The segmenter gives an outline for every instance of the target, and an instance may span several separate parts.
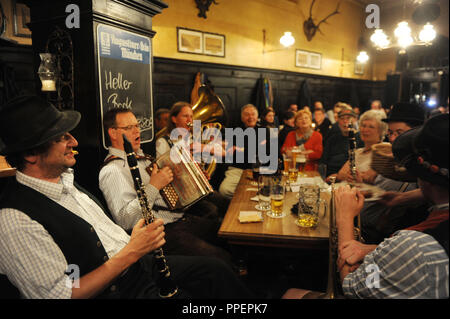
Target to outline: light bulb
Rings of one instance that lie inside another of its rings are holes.
[[[394,33],[397,38],[397,42],[400,47],[404,49],[411,45],[414,41],[411,35],[411,30],[406,21],[401,21],[398,25],[394,32]]]
[[[280,42],[283,46],[288,47],[294,44],[295,42],[295,40],[291,33],[292,32],[285,32],[283,36],[280,38]]]
[[[369,56],[368,56],[366,51],[361,51],[357,57],[357,61],[361,63],[365,63],[369,60]]]
[[[374,43],[377,48],[385,48],[389,46],[390,42],[388,38],[382,29],[376,29],[370,38],[370,40]]]
[[[406,37],[411,35],[411,30],[407,22],[405,21],[401,21],[403,22],[398,23],[398,25],[394,32],[395,36],[398,38]]]
[[[432,25],[429,23],[427,23],[423,28],[419,34],[419,39],[427,44],[428,44],[432,41],[433,41],[436,36],[436,32],[434,29],[433,25]]]

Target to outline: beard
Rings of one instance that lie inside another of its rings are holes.
[[[71,161],[65,158],[65,155],[64,158],[59,160],[60,161],[53,161],[49,162],[48,160],[43,160],[40,165],[43,177],[50,179],[52,179],[60,177],[62,173],[63,173],[73,166],[76,162],[74,158]]]

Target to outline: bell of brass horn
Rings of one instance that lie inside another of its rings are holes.
[[[201,85],[198,91],[199,95],[198,101],[192,106],[193,114],[193,120],[201,120],[202,132],[207,129],[212,127],[221,130],[223,126],[226,126],[228,120],[224,104],[218,96],[213,91],[208,85]],[[209,176],[212,176],[216,166],[216,162],[214,159],[205,169]],[[163,128],[155,134],[157,139],[167,134],[167,128]]]
[[[192,106],[193,114],[193,120],[200,120],[202,125],[202,132],[204,129],[204,125],[210,124],[221,129],[227,122],[227,117],[224,105],[220,98],[213,92],[211,88],[203,84],[198,90],[199,94],[199,98],[195,105]],[[164,128],[156,133],[156,139],[167,134],[167,128]]]
[[[210,123],[220,123],[221,125],[225,125],[227,121],[227,118],[224,105],[220,98],[216,95],[210,87],[203,84],[199,89],[199,99],[196,104],[192,106],[193,114],[193,119],[201,121],[202,125]]]

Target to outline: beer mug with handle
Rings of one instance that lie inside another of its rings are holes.
[[[299,191],[298,216],[296,223],[298,226],[308,228],[314,228],[319,224],[319,220],[320,212],[323,211],[323,217],[326,217],[327,205],[326,201],[320,198],[320,188],[318,185],[310,184],[301,184]]]

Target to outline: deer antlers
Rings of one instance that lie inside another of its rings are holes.
[[[305,20],[303,26],[304,32],[308,41],[311,41],[317,31],[321,32],[322,33],[319,27],[321,23],[326,22],[327,19],[336,14],[337,14],[341,13],[338,11],[340,6],[341,2],[339,2],[334,12],[330,13],[328,16],[323,19],[316,25],[312,17],[312,9],[314,5],[315,1],[316,0],[312,0],[312,2],[310,8],[309,19]]]
[[[195,0],[197,7],[199,10],[198,17],[202,17],[206,19],[206,13],[213,2],[216,5],[220,4],[215,1],[217,0]]]

